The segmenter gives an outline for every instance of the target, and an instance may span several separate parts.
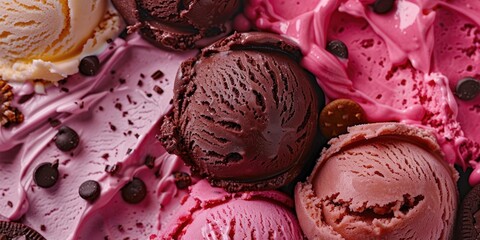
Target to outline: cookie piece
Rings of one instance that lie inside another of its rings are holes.
[[[0,221],[0,239],[3,240],[23,239],[30,240],[47,240],[43,236],[34,230],[27,226],[23,224],[19,223]]]
[[[325,137],[330,138],[336,137],[347,132],[348,127],[360,124],[366,123],[365,114],[363,108],[358,104],[352,100],[348,99],[338,99],[329,103],[322,111],[320,115],[320,128],[322,133]]]
[[[12,87],[6,82],[2,80],[0,80],[0,126],[4,127],[8,127],[12,124],[16,124],[21,123],[24,121],[24,116],[18,109],[11,106],[11,100],[12,102],[14,96],[12,91]]]
[[[477,185],[468,193],[463,201],[457,214],[457,219],[455,235],[457,240],[463,240],[480,239],[480,185]]]

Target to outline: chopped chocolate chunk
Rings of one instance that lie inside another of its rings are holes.
[[[373,4],[373,11],[378,14],[385,14],[389,12],[393,9],[395,1],[396,0],[376,0]]]
[[[117,129],[117,127],[110,122],[109,123],[110,128],[112,131],[116,131]]]
[[[338,40],[335,40],[328,42],[326,50],[336,56],[341,58],[346,59],[348,58],[348,49],[347,47],[342,41]]]
[[[10,201],[8,201],[7,204],[8,207],[12,208],[13,207],[13,203]]]
[[[60,125],[61,125],[61,121],[57,119],[55,119],[49,118],[48,121],[51,127],[55,128],[56,127]]]
[[[36,93],[33,93],[29,94],[21,96],[19,100],[18,101],[19,104],[23,104],[30,100],[35,94]]]
[[[146,96],[149,98],[151,98],[153,95],[154,94],[148,93],[146,91]]]
[[[128,124],[130,125],[134,125],[134,123],[130,120],[128,120]]]
[[[69,89],[64,87],[63,86],[60,90],[67,93],[69,92]]]
[[[478,96],[480,92],[480,81],[474,78],[470,77],[466,77],[457,82],[456,91],[455,93],[458,98],[464,100],[471,100]]]
[[[140,75],[141,78],[145,78],[145,76],[142,72]]]
[[[62,126],[58,131],[58,132],[54,138],[55,139],[53,139],[58,149],[64,152],[66,152],[74,150],[79,144],[80,139],[78,134],[72,129],[66,126]]]
[[[83,58],[80,63],[79,66],[79,72],[87,76],[93,76],[97,74],[100,68],[100,61],[98,57],[93,55],[92,56],[88,56]]]
[[[124,201],[131,204],[135,204],[139,203],[146,197],[147,191],[145,183],[140,179],[138,178],[133,178],[132,181],[128,182],[121,190],[122,197]]]
[[[160,87],[157,85],[155,85],[153,89],[156,93],[160,95],[164,93],[164,90]]]
[[[94,202],[100,195],[101,190],[100,185],[97,181],[92,180],[88,180],[84,182],[83,182],[79,188],[79,193],[80,197],[90,202]]]
[[[122,111],[122,104],[120,103],[116,103],[115,106],[115,108],[119,110],[120,111]]]
[[[112,165],[106,165],[105,168],[105,172],[110,173],[108,174],[114,175],[120,170],[121,166],[121,164],[119,163]]]
[[[191,185],[192,184],[192,180],[190,175],[188,173],[182,172],[177,172],[173,174],[175,183],[178,189],[185,189]]]
[[[161,70],[157,70],[156,72],[151,75],[151,78],[155,80],[157,80],[163,77],[164,75],[164,74]]]
[[[126,153],[127,155],[131,153],[133,150],[130,148],[128,148]]]
[[[45,238],[40,234],[31,228],[21,223],[2,221],[0,221],[0,239],[3,240],[15,240],[19,239],[34,240],[45,240]]]
[[[139,80],[137,84],[139,87],[143,87],[144,84],[142,80]]]
[[[102,158],[106,160],[108,160],[109,156],[109,155],[110,154],[106,153],[102,155]]]
[[[119,79],[120,84],[125,84],[126,83],[126,79],[122,78]]]
[[[58,166],[58,160],[53,163],[46,162],[37,166],[34,172],[33,180],[39,187],[44,188],[49,188],[55,185],[55,184],[58,180],[59,175]]]
[[[145,163],[144,163],[148,168],[153,169],[154,167],[155,161],[155,157],[151,156],[152,155],[147,155],[145,158]]]
[[[40,227],[41,231],[46,231],[46,226],[42,224]]]

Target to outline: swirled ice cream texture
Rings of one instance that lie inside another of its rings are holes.
[[[107,45],[107,40],[116,37],[123,29],[123,22],[109,2],[93,0],[82,1],[66,0],[60,1],[54,0],[42,1],[24,0],[18,1],[2,0],[0,11],[0,78],[5,80],[22,81],[38,79],[52,81],[57,81],[77,72],[80,59],[85,56],[100,53]]]
[[[15,103],[27,117],[24,123],[10,128],[0,128],[0,196],[0,218],[21,221],[38,231],[48,239],[57,239],[60,235],[66,239],[114,239],[135,238],[146,239],[163,225],[170,208],[174,208],[186,191],[177,190],[172,173],[176,171],[188,172],[182,160],[166,153],[155,137],[158,133],[158,121],[170,108],[170,101],[173,95],[173,82],[178,67],[182,61],[193,56],[196,52],[173,53],[157,49],[136,35],[127,41],[118,38],[106,53],[101,54],[102,69],[95,77],[71,76],[57,87],[47,88],[47,95],[34,95],[29,99],[21,96],[29,96],[34,92],[30,83],[12,83],[18,101],[24,100],[23,104]],[[53,188],[43,189],[36,186],[32,180],[33,171],[39,163],[59,160],[60,179]],[[64,153],[58,150],[52,140],[59,127],[64,125],[76,130],[80,137],[80,146],[71,153]],[[139,205],[126,204],[119,191],[133,177],[141,178],[147,185],[147,197]],[[79,185],[87,180],[99,181],[102,190],[100,198],[91,204],[81,198],[78,193]],[[119,172],[112,176],[104,171],[106,166],[117,164],[121,164]],[[147,155],[156,159],[154,168],[150,169],[144,164]],[[150,76],[160,69],[165,77],[155,80]],[[55,128],[50,124],[51,120],[58,120],[62,123]],[[160,88],[163,92],[153,90]]]
[[[298,184],[295,193],[296,210],[302,228],[309,239],[452,239],[457,201],[456,181],[458,176],[456,171],[443,160],[434,137],[429,131],[397,123],[376,123],[350,127],[348,133],[330,141],[330,148],[324,151],[307,182]]]
[[[421,125],[436,130],[437,138],[448,161],[466,167],[471,163],[475,168],[480,157],[480,126],[476,123],[480,117],[480,97],[470,101],[459,100],[454,93],[455,86],[459,80],[467,76],[480,77],[480,53],[480,18],[478,14],[480,2],[462,0],[450,1],[398,0],[392,12],[384,15],[375,14],[366,1],[349,0],[339,1],[314,0],[306,1],[264,1],[252,0],[245,6],[245,16],[252,21],[260,29],[287,35],[299,43],[305,56],[303,66],[316,75],[319,83],[330,99],[343,98],[350,98],[360,103],[371,121],[400,121],[406,123]],[[335,39],[343,41],[349,48],[349,59],[345,61],[340,60],[325,50],[326,43]],[[470,178],[470,184],[480,183],[480,171],[474,171]]]

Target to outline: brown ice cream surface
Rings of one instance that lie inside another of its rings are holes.
[[[215,185],[224,187],[229,191],[278,188],[293,180],[299,173],[303,166],[317,146],[313,142],[317,136],[318,115],[321,105],[319,89],[314,77],[299,66],[298,62],[301,56],[295,44],[277,35],[264,33],[235,34],[204,49],[198,57],[183,64],[176,80],[173,112],[167,116],[162,127],[161,140],[169,151],[181,156],[191,166],[193,171],[207,178]]]
[[[159,1],[153,0],[112,0],[114,5],[124,18],[128,25],[131,33],[138,28],[141,34],[157,46],[165,47],[182,50],[195,47],[196,42],[203,38],[208,38],[226,32],[226,23],[239,11],[241,4],[241,0],[235,0],[231,1],[225,0],[163,0]]]

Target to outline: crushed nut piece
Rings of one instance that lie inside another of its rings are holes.
[[[24,116],[18,109],[11,106],[11,102],[14,96],[12,91],[12,87],[6,82],[0,79],[0,126],[4,127],[8,127],[12,124],[16,124],[24,122]]]

